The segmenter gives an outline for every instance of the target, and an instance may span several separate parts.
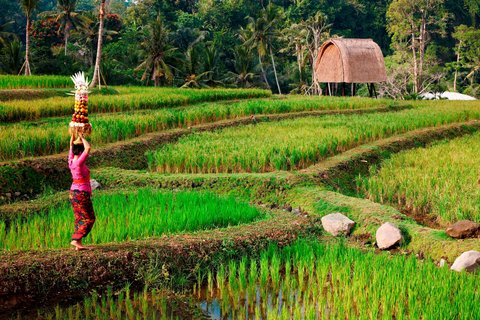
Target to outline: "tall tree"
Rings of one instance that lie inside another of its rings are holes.
[[[31,19],[33,12],[36,8],[38,6],[39,0],[20,0],[20,5],[26,17],[26,41],[25,45],[26,49],[25,54],[25,61],[23,67],[25,75],[29,76],[31,73],[29,58],[30,50],[30,33]]]
[[[86,27],[87,22],[85,17],[74,11],[78,0],[57,0],[57,6],[58,10],[53,12],[45,12],[44,15],[50,16],[54,16],[56,21],[58,22],[60,26],[58,31],[59,33],[63,32],[64,38],[64,51],[66,56],[67,53],[68,40],[70,36],[70,32],[78,28],[82,28]]]
[[[254,68],[252,49],[249,47],[242,45],[235,47],[233,54],[234,56],[233,63],[233,67],[234,71],[230,71],[225,79],[239,87],[244,88],[250,87],[253,83],[255,77]]]
[[[330,29],[332,25],[328,23],[328,17],[321,12],[317,12],[314,16],[312,16],[303,23],[305,29],[307,30],[306,35],[307,42],[309,55],[309,59],[312,67],[312,84],[309,89],[307,93],[315,95],[323,93],[322,92],[320,85],[316,77],[315,69],[315,65],[318,57],[318,53],[320,48],[324,41],[330,37]]]
[[[396,50],[410,49],[411,53],[413,69],[414,92],[418,94],[422,92],[423,88],[424,65],[426,48],[431,38],[431,34],[436,32],[443,34],[446,28],[446,23],[449,15],[444,9],[444,0],[393,0],[389,7],[387,12],[388,24],[387,28],[392,38],[392,43]]]
[[[469,72],[467,76],[472,84],[476,72],[480,69],[480,30],[473,27],[468,27],[464,25],[459,25],[461,26],[456,27],[453,36],[457,41],[456,54],[457,52],[457,60],[455,67],[454,87],[456,90],[457,73],[459,68],[465,68]]]
[[[471,23],[472,27],[476,27],[476,17],[480,12],[480,1],[478,0],[464,0],[464,4],[468,11],[470,15],[471,19]]]
[[[174,55],[177,49],[168,45],[168,37],[169,31],[164,26],[160,16],[157,17],[147,28],[144,39],[141,43],[141,47],[143,59],[142,63],[138,65],[137,70],[144,69],[142,80],[148,82],[149,78],[153,80],[155,86],[159,86],[162,80],[172,81],[173,77],[173,69],[172,62],[177,62]]]
[[[245,41],[245,45],[256,48],[258,53],[259,63],[264,80],[268,87],[270,87],[268,82],[263,64],[263,59],[269,52],[271,60],[278,91],[281,95],[281,93],[273,52],[273,43],[279,36],[278,28],[277,27],[283,16],[283,11],[278,7],[271,3],[269,3],[266,7],[262,9],[259,18],[248,17],[248,23],[247,28],[241,31],[240,36]]]
[[[100,0],[99,11],[99,23],[98,40],[97,45],[96,60],[94,70],[94,74],[90,86],[92,88],[98,84],[99,88],[101,87],[101,77],[100,70],[102,51],[103,40],[104,28],[104,21],[106,6],[106,0]]]
[[[3,24],[0,24],[0,45],[1,45],[5,44],[8,38],[15,36],[15,34],[9,31],[10,26],[13,24],[13,21],[10,21]]]
[[[17,37],[12,37],[14,38],[7,41],[4,41],[4,45],[0,51],[0,70],[10,74],[18,74],[19,71],[22,65],[21,43]]]

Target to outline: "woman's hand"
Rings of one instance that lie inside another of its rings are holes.
[[[85,149],[83,150],[88,154],[90,151],[91,147],[89,143],[85,138],[83,134],[84,133],[79,133],[79,136],[81,139]]]

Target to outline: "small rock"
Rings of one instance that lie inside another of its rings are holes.
[[[441,268],[445,267],[447,263],[445,259],[441,258],[443,259],[440,259],[439,263],[439,267]]]
[[[90,181],[91,189],[94,190],[100,188],[101,188],[101,186],[99,182],[94,179],[91,179]]]
[[[465,270],[469,272],[473,272],[480,267],[480,252],[473,250],[462,253],[457,259],[456,259],[450,269],[459,272]]]
[[[20,192],[16,192],[13,194],[17,197],[21,195],[21,193]]]
[[[9,192],[8,191],[5,195],[9,200],[12,196],[13,195]]]
[[[474,237],[480,233],[480,224],[467,220],[461,220],[448,227],[446,230],[446,232],[450,237],[455,238],[460,238],[458,239]]]
[[[387,222],[380,226],[376,233],[376,240],[378,248],[382,249],[388,249],[400,243],[403,239],[400,229],[395,225],[389,222]]]
[[[356,223],[344,215],[340,213],[333,213],[325,216],[321,218],[322,226],[326,231],[334,236],[343,235],[348,235],[355,224]]]
[[[296,215],[300,215],[301,213],[301,212],[300,208],[293,208],[292,211],[292,213]]]

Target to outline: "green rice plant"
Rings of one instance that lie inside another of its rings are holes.
[[[89,98],[89,114],[92,115],[100,113],[112,113],[130,111],[137,111],[147,109],[160,109],[183,106],[196,103],[236,99],[242,99],[263,98],[271,96],[269,91],[254,89],[204,89],[200,90],[168,88],[144,88],[140,90],[129,88],[115,87],[117,94],[111,94],[108,92],[92,93]],[[42,118],[58,116],[65,116],[69,117],[73,112],[74,98],[65,94],[64,97],[53,97],[44,99],[30,100],[16,100],[4,102],[0,105],[0,121],[5,122],[15,122],[29,120],[37,120]]]
[[[477,182],[479,178],[480,158],[478,154],[480,147],[480,133],[439,143],[429,147],[410,150],[396,154],[382,163],[380,169],[370,177],[359,179],[359,183],[368,197],[374,201],[397,205],[416,214],[426,214],[434,216],[439,224],[445,224],[464,219],[480,222],[480,189]]]
[[[96,244],[110,242],[117,242],[156,237],[161,235],[215,228],[225,227],[253,221],[265,217],[264,213],[251,206],[232,197],[223,197],[210,193],[182,192],[164,192],[153,189],[145,188],[135,191],[108,193],[93,197],[93,204],[95,209],[96,221],[92,232],[85,240],[85,244]],[[74,230],[74,223],[72,207],[66,202],[65,205],[51,209],[47,213],[31,216],[27,219],[21,217],[11,220],[8,226],[0,223],[0,248],[6,250],[56,248],[68,247],[70,237]]]
[[[65,307],[56,306],[52,312],[47,308],[38,311],[38,319],[66,319],[70,320],[77,319],[93,320],[104,319],[108,320],[117,319],[178,319],[180,315],[184,314],[186,310],[172,310],[177,304],[171,302],[168,293],[163,291],[149,291],[145,290],[139,294],[136,292],[125,292],[129,289],[124,289],[117,293],[109,291],[99,297],[98,293],[94,292],[83,299],[83,302]],[[15,318],[22,319],[29,319],[28,315],[24,317],[20,314]],[[120,300],[119,296],[126,297]]]
[[[185,107],[170,109],[154,110],[145,110],[107,115],[103,114],[90,116],[90,121],[94,129],[91,138],[93,143],[97,146],[104,144],[133,138],[147,133],[176,128],[182,128],[215,121],[240,117],[255,114],[277,113],[288,110],[285,106],[289,106],[291,111],[320,110],[331,108],[368,108],[369,104],[360,99],[357,103],[336,105],[336,100],[327,98],[294,98],[281,100],[253,100],[228,104],[203,104],[192,107]],[[68,148],[68,129],[69,118],[49,118],[41,121],[0,125],[0,161],[4,160],[19,159],[24,157],[48,155],[64,151]]]
[[[4,75],[0,75],[0,89],[23,89],[46,88],[63,88],[72,86],[72,80],[67,76],[40,75],[30,76]]]
[[[314,240],[300,240],[290,246],[272,251],[270,249],[260,253],[260,264],[273,271],[277,256],[286,273],[286,264],[291,256],[292,265],[305,267],[292,270],[292,277],[281,277],[279,286],[275,287],[272,280],[265,288],[261,283],[266,281],[259,278],[257,283],[248,283],[248,287],[239,291],[255,292],[254,298],[238,301],[224,300],[230,298],[217,295],[212,299],[201,302],[207,306],[202,308],[209,316],[208,305],[216,300],[221,309],[220,314],[233,319],[243,319],[255,316],[267,319],[445,319],[473,319],[480,311],[480,286],[478,275],[452,272],[446,268],[439,268],[430,260],[420,261],[413,256],[394,256],[387,254],[376,254],[372,251],[363,252],[355,248],[349,248],[342,243],[326,245]],[[309,272],[309,267],[315,271]],[[298,286],[301,281],[304,286]],[[247,309],[248,314],[243,313]]]
[[[450,123],[467,121],[480,118],[480,104],[469,104],[462,107],[444,105],[433,108],[419,108],[389,113],[380,113],[357,115],[339,115],[316,118],[305,118],[253,125],[249,125],[239,128],[229,128],[212,132],[204,132],[183,137],[176,143],[164,145],[157,151],[146,153],[150,169],[160,172],[214,173],[225,172],[261,172],[304,168],[320,160],[361,144],[420,128],[438,126]]]

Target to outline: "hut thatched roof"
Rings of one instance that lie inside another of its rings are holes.
[[[373,83],[386,81],[386,74],[383,55],[379,46],[371,39],[358,39],[337,38],[326,41],[319,50],[315,66],[315,72],[318,82],[349,83]]]

